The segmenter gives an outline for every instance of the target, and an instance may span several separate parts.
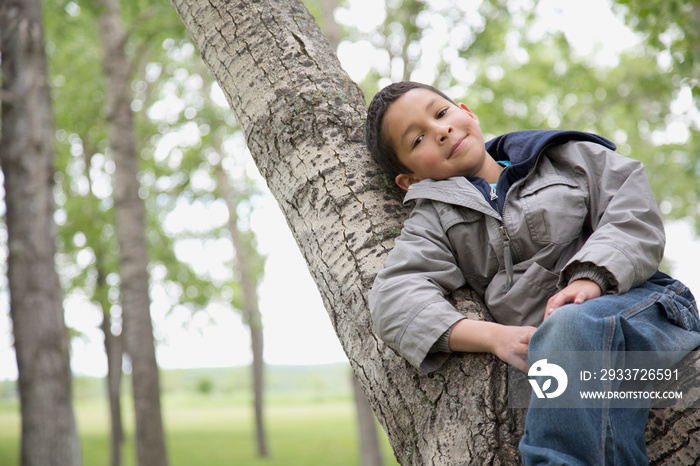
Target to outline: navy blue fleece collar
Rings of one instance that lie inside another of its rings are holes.
[[[525,176],[541,151],[551,144],[559,144],[573,140],[594,142],[612,150],[616,149],[615,143],[595,134],[577,131],[547,130],[524,130],[504,134],[485,143],[486,151],[496,160],[509,160],[512,164],[505,169],[498,182],[496,192],[498,197],[497,202],[497,210],[502,213],[505,196],[511,184]],[[470,177],[468,179],[483,193],[485,198],[490,202],[490,187],[486,181],[480,178]]]

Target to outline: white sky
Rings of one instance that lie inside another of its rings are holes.
[[[273,198],[268,194],[254,214],[253,223],[262,253],[268,254],[265,278],[259,290],[265,342],[264,356],[267,364],[320,364],[347,361],[333,330],[317,290],[299,251]],[[158,345],[157,354],[159,365],[164,368],[241,366],[250,362],[250,344],[248,334],[238,315],[217,308],[192,318],[176,313],[165,317],[165,311],[154,304],[152,313]],[[582,54],[593,54],[599,63],[614,64],[616,52],[635,43],[635,39],[610,12],[605,0],[574,1],[542,0],[538,8],[547,19],[543,27],[562,27]],[[72,365],[75,373],[100,376],[106,374],[106,359],[103,352],[101,332],[97,330],[101,316],[84,311],[87,307],[76,301],[70,301],[66,306],[75,310],[66,312],[66,323],[84,332],[84,337],[76,339],[72,345]],[[694,270],[700,257],[700,241],[693,239],[690,226],[681,222],[667,225],[666,258],[674,265],[674,275],[687,284],[696,295],[700,297],[700,275]],[[339,50],[341,61],[353,79],[360,80],[367,71],[368,57],[382,58],[373,52],[368,42],[344,47]],[[0,312],[0,380],[17,377],[8,312]],[[339,20],[345,22],[359,22],[363,19],[383,20],[382,4],[373,0],[353,0],[347,10],[339,14]],[[5,309],[7,300],[5,295],[0,303]]]

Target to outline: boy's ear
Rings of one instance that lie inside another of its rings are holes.
[[[479,120],[475,113],[470,110],[464,103],[460,103],[459,106],[462,110],[466,111],[472,118],[476,120],[477,123],[479,123]]]
[[[395,181],[398,186],[405,191],[407,191],[409,186],[414,183],[421,181],[420,179],[410,174],[404,174],[406,173],[398,175],[395,179]]]

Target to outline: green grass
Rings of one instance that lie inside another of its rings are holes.
[[[0,401],[0,465],[14,465],[19,464],[18,458],[19,454],[20,428],[21,430],[19,411],[19,406],[15,400],[9,400],[3,397]]]
[[[287,368],[280,371],[271,369],[272,387],[266,397],[265,423],[269,454],[265,460],[256,455],[252,404],[247,390],[231,382],[235,376],[224,372],[236,370],[182,371],[164,374],[162,402],[169,462],[170,466],[259,466],[359,465],[359,443],[355,411],[349,384],[339,383],[339,378],[327,374],[339,371],[337,367],[316,369],[301,368],[297,371]],[[81,379],[75,385],[76,396],[75,411],[80,437],[84,466],[109,466],[109,421],[107,404],[99,389],[103,381]],[[20,420],[17,400],[4,397],[0,402],[0,466],[19,465]],[[127,439],[123,451],[123,466],[133,466],[135,462],[132,405],[126,396],[123,408]],[[378,427],[385,465],[396,465],[384,432]],[[211,377],[214,389],[210,394],[198,393],[195,388],[202,377]]]

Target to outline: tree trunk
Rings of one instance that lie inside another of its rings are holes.
[[[103,321],[101,325],[105,340],[104,344],[107,358],[108,371],[107,374],[107,387],[110,410],[111,442],[110,464],[113,466],[121,466],[121,454],[124,437],[121,409],[121,398],[122,360],[123,356],[122,339],[122,334],[116,335],[111,331],[111,320],[109,311],[103,309]],[[102,280],[98,277],[98,282]]]
[[[373,413],[361,386],[353,374],[352,379],[355,407],[357,415],[359,435],[359,444],[361,463],[362,466],[382,466],[382,457],[376,425],[376,418]],[[322,22],[322,31],[328,42],[332,50],[337,52],[341,39],[342,29],[335,20],[334,14],[338,6],[338,0],[321,0]]]
[[[95,255],[96,277],[92,299],[93,303],[102,311],[103,319],[100,326],[104,336],[104,345],[107,362],[107,374],[106,381],[110,412],[110,466],[121,466],[121,454],[124,437],[121,409],[121,390],[123,347],[121,331],[118,335],[112,332],[111,304],[108,297],[109,289],[106,279],[108,273],[105,268],[106,258],[108,254],[105,250],[102,241],[88,238],[88,245],[93,251]],[[87,209],[84,213],[87,218],[98,218],[98,212],[93,207],[97,201],[93,188],[95,184],[89,169],[86,169],[85,175],[88,181],[88,202],[84,205]],[[85,150],[85,167],[91,167],[95,150]]]
[[[106,79],[106,91],[108,106],[108,129],[116,168],[114,193],[115,201],[115,214],[119,249],[123,315],[123,330],[125,349],[131,359],[136,431],[136,449],[138,464],[142,466],[165,466],[167,462],[161,411],[159,377],[156,360],[150,309],[148,258],[145,234],[145,215],[143,203],[139,196],[139,159],[136,149],[136,138],[131,108],[130,69],[125,52],[126,34],[122,29],[117,0],[101,0],[102,9],[98,24],[100,38],[104,52],[103,60]]]
[[[252,246],[245,243],[239,229],[237,211],[237,205],[234,201],[228,185],[228,179],[221,163],[216,167],[220,196],[225,200],[229,214],[228,227],[236,256],[237,266],[240,276],[240,282],[243,299],[243,307],[244,319],[250,330],[251,340],[255,422],[256,428],[256,443],[259,456],[264,457],[268,456],[268,451],[264,425],[263,405],[264,397],[264,368],[262,318],[260,312],[257,292],[258,284],[257,278],[249,258],[253,253],[248,251]]]
[[[317,283],[333,325],[368,400],[386,432],[400,464],[519,464],[517,445],[522,435],[525,410],[507,408],[507,366],[489,354],[454,354],[440,370],[428,375],[422,375],[372,334],[366,294],[408,212],[401,204],[393,183],[371,162],[364,146],[363,123],[367,108],[361,92],[343,71],[329,45],[299,0],[245,2],[227,0],[171,0],[224,92],[245,133],[250,152],[276,198]],[[490,319],[472,293],[462,290],[453,294],[458,309],[470,318]],[[698,459],[700,452],[685,451]]]
[[[338,0],[320,0],[321,12],[321,17],[323,24],[322,31],[332,49],[337,52],[338,47],[341,41],[342,33],[342,29],[335,19],[335,12],[338,7]]]
[[[375,417],[360,384],[353,374],[352,378],[354,397],[358,418],[359,442],[360,448],[361,466],[382,466],[383,462],[376,428]]]
[[[2,56],[2,128],[0,148],[0,161],[4,175],[6,215],[8,234],[8,276],[10,292],[10,305],[18,369],[22,422],[21,465],[77,465],[81,463],[78,439],[72,404],[68,335],[63,317],[62,296],[54,261],[56,234],[53,219],[53,129],[40,4],[38,0],[3,1],[0,7],[0,52]]]

